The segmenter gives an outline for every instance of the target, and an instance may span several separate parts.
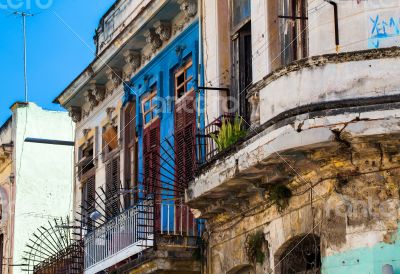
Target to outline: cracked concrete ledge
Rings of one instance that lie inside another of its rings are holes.
[[[265,168],[259,171],[254,168],[261,164],[265,164],[271,161],[277,161],[276,158],[285,158],[279,156],[290,150],[297,149],[327,149],[333,145],[338,143],[338,137],[345,141],[354,143],[355,145],[362,140],[379,136],[381,137],[386,135],[400,134],[400,122],[399,115],[393,110],[382,110],[380,111],[373,111],[362,114],[362,120],[360,120],[361,114],[345,114],[338,116],[329,116],[321,118],[306,119],[308,118],[298,119],[292,123],[279,128],[265,129],[261,132],[236,148],[236,152],[218,160],[192,182],[186,192],[186,201],[194,208],[198,208],[202,206],[202,199],[209,197],[213,199],[222,198],[225,196],[218,197],[218,189],[222,190],[222,186],[228,183],[233,183],[240,178],[241,174],[246,174],[247,178],[259,179],[260,173],[266,173]],[[299,124],[302,124],[301,132],[298,131]],[[340,130],[339,135],[334,131]]]
[[[254,84],[249,88],[248,97],[250,97],[256,92],[261,90],[267,86],[267,85],[281,77],[286,75],[292,72],[300,70],[305,68],[309,68],[321,66],[328,64],[337,64],[347,62],[370,60],[387,58],[391,58],[400,57],[400,47],[392,47],[388,48],[372,49],[359,51],[329,54],[308,57],[294,62],[288,65],[275,70],[267,75],[261,80]]]

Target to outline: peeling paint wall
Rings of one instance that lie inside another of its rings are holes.
[[[10,216],[14,221],[13,235],[14,247],[14,252],[11,262],[15,265],[20,265],[24,263],[22,259],[28,241],[40,226],[47,224],[49,219],[71,215],[72,199],[73,155],[73,147],[31,143],[25,142],[25,137],[67,141],[73,141],[75,126],[66,112],[58,112],[45,110],[30,102],[27,106],[17,106],[13,111],[13,139],[15,143],[13,170],[15,175],[14,190],[15,200],[11,200],[10,207],[15,206],[14,216]],[[21,266],[15,266],[12,273],[23,273]]]

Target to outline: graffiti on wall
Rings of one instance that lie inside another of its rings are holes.
[[[376,48],[392,46],[400,46],[400,16],[387,16],[377,15],[369,17],[370,25],[370,31],[369,35],[368,44],[369,48]]]

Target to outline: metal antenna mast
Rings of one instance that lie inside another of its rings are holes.
[[[28,90],[27,71],[27,51],[26,32],[26,17],[30,17],[34,15],[26,12],[14,12],[15,15],[20,16],[22,17],[23,29],[23,41],[24,49],[23,53],[24,61],[24,84],[25,98],[25,102],[28,102]]]

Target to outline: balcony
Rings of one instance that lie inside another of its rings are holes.
[[[377,163],[381,162],[379,151],[375,147],[383,147],[385,151],[390,149],[388,144],[372,140],[384,137],[388,140],[396,140],[399,128],[397,122],[400,93],[400,81],[392,67],[399,61],[400,52],[399,48],[391,48],[313,57],[295,62],[270,74],[252,86],[248,96],[251,106],[250,126],[247,136],[230,149],[222,153],[216,152],[214,142],[204,134],[205,141],[198,142],[199,150],[203,155],[199,158],[205,160],[196,176],[186,191],[186,201],[192,209],[197,209],[195,217],[211,219],[222,214],[235,214],[254,206],[247,201],[257,201],[253,197],[264,197],[272,185],[288,184],[293,190],[307,187],[302,179],[312,175],[312,182],[318,182],[339,172],[336,166],[339,162],[344,166],[348,174],[378,169]],[[216,125],[212,123],[205,128],[211,132]],[[362,156],[370,153],[368,161],[362,162]]]
[[[159,248],[164,242],[179,248],[183,238],[189,239],[185,245],[187,247],[196,248],[196,240],[203,230],[203,224],[191,216],[189,208],[182,204],[163,203],[154,205],[153,200],[146,200],[140,204],[127,210],[108,222],[89,233],[84,238],[84,263],[85,273],[96,273],[111,267],[135,255],[155,247]]]

